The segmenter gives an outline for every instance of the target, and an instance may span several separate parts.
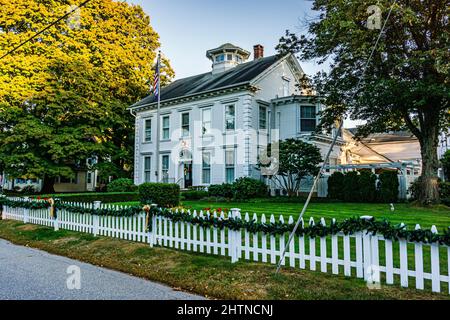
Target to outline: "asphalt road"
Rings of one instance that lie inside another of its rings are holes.
[[[40,250],[14,245],[9,242],[0,239],[0,300],[190,300],[205,299],[201,297],[177,291],[162,285],[125,274],[62,257],[49,254]]]

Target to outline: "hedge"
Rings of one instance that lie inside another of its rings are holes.
[[[180,186],[177,184],[153,183],[144,183],[139,186],[139,200],[144,204],[156,204],[161,207],[174,207],[178,205],[180,201]]]
[[[377,186],[376,184],[376,175],[369,171],[365,170],[362,171],[350,171],[344,174],[339,172],[336,172],[331,175],[328,180],[328,198],[338,200],[349,202],[376,202],[389,203],[398,201],[398,195],[399,185],[397,173],[396,171],[383,171],[379,176],[379,181]]]
[[[379,176],[379,180],[378,195],[379,201],[385,203],[394,202],[398,202],[399,185],[398,176],[396,171],[383,171]]]
[[[134,185],[133,180],[126,178],[122,178],[114,180],[107,185],[107,191],[110,192],[136,192],[138,187]]]
[[[233,194],[235,199],[239,199],[246,200],[254,198],[262,198],[268,195],[268,186],[263,182],[259,180],[254,179],[247,177],[243,177],[238,179],[232,184],[232,188]]]
[[[229,199],[233,198],[233,193],[232,184],[222,183],[224,184],[218,185],[212,185],[208,187],[208,190],[209,196],[214,197],[221,197]]]
[[[220,197],[230,199],[242,200],[246,200],[256,198],[260,198],[268,196],[268,188],[266,184],[262,181],[247,177],[241,177],[231,184],[226,183],[219,185],[213,185],[209,186],[208,190],[209,196],[214,197]]]
[[[183,200],[201,200],[208,197],[209,193],[207,191],[197,190],[189,190],[181,193]]]
[[[335,171],[328,179],[328,198],[333,199],[343,200],[344,198],[344,183],[345,175],[339,171]]]
[[[64,194],[53,194],[47,195],[33,196],[32,198],[36,199],[43,198],[51,198],[60,199],[65,202],[70,202],[91,203],[95,201],[100,201],[103,203],[129,202],[139,201],[139,194],[136,192],[119,192],[101,193],[93,192],[91,193],[86,193]]]

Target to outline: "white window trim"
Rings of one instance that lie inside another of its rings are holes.
[[[168,114],[164,114],[166,115],[161,115],[161,120],[160,118],[161,124],[161,135],[160,140],[163,141],[170,141],[170,126],[171,128],[170,119],[170,115]],[[165,138],[164,135],[164,118],[168,118],[169,119],[168,124],[168,128],[165,129],[168,129],[168,138]]]
[[[191,115],[189,111],[185,111],[180,113],[180,122],[181,136],[182,140],[184,138],[190,138],[191,136]],[[183,124],[183,115],[185,115],[187,114],[189,118],[189,120],[188,127],[189,125],[188,135],[184,135]]]
[[[260,104],[258,104],[258,122],[257,126],[258,130],[263,131],[267,131],[269,127],[268,107],[264,105]],[[265,109],[266,121],[266,128],[261,128],[260,123],[261,112],[260,111],[261,108],[263,108]]]
[[[200,134],[204,137],[205,136],[211,135],[212,127],[212,108],[210,107],[205,107],[200,110],[201,114],[202,134]],[[203,131],[204,123],[205,123],[204,118],[204,113],[207,111],[209,111],[210,115],[209,126],[209,132],[204,133]]]
[[[236,120],[236,115],[237,107],[236,103],[227,103],[225,104],[224,105],[223,113],[224,125],[224,133],[229,132],[235,132],[236,130],[237,125]],[[230,106],[234,106],[234,129],[227,129],[227,123],[226,119],[227,111],[227,107],[229,107]]]
[[[233,151],[233,166],[234,176],[234,180],[236,180],[236,161],[237,157],[236,152],[236,148],[224,148],[224,173],[225,177],[224,182],[227,183],[233,183],[227,181],[227,169],[229,169],[229,167],[227,165],[226,157],[226,153],[229,151]]]
[[[151,143],[153,139],[153,122],[151,117],[149,118],[144,118],[143,121],[143,128],[144,126],[143,135],[144,135],[143,140],[144,143]],[[147,125],[147,121],[150,121],[150,140],[146,140]]]
[[[154,158],[150,155],[143,155],[143,175],[142,179],[143,183],[150,182],[151,182],[152,172],[152,158]],[[146,173],[147,171],[145,166],[146,162],[146,158],[150,158],[150,170],[149,168],[150,175],[150,181],[146,181]]]
[[[212,184],[211,183],[212,177],[211,178],[212,169],[211,165],[212,157],[212,152],[208,150],[203,150],[202,153],[202,159],[201,176],[201,185],[207,186]],[[203,158],[204,154],[209,154],[209,161],[210,159],[209,168],[209,181],[208,183],[204,182],[204,173],[203,173],[205,169],[204,166]]]

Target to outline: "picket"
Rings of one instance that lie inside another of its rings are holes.
[[[316,253],[315,238],[309,237],[309,246],[310,244],[309,251],[309,256],[310,266],[310,270],[315,271],[316,269]],[[310,226],[314,226],[315,225],[314,220],[311,216],[309,223]]]
[[[440,292],[440,270],[439,249],[439,245],[435,243],[431,244],[431,269],[432,291],[434,292]],[[438,232],[436,226],[433,225],[431,229],[431,231],[435,234],[439,233]]]
[[[416,288],[420,290],[424,290],[424,282],[423,261],[423,248],[422,244],[417,242],[416,244],[415,242],[415,274]],[[421,229],[420,225],[417,224],[415,228],[416,230],[420,230]],[[393,282],[392,280],[391,285]]]
[[[36,209],[12,208],[4,205],[1,218],[52,227],[56,230],[61,229],[90,233],[94,235],[113,237],[132,241],[148,243],[151,247],[156,245],[183,250],[231,257],[232,262],[237,262],[241,258],[258,262],[276,264],[280,259],[289,234],[274,235],[246,230],[235,230],[195,224],[183,221],[173,221],[168,218],[153,215],[149,220],[150,228],[147,230],[147,215],[143,212],[134,216],[103,216],[75,213],[65,209],[57,210],[57,216],[52,218],[50,209]],[[401,287],[410,286],[409,277],[414,278],[415,289],[424,290],[425,279],[431,280],[431,288],[433,292],[441,292],[442,287],[447,287],[450,295],[450,247],[438,243],[428,244],[408,241],[404,239],[394,241],[375,234],[364,232],[357,232],[353,234],[334,234],[328,237],[314,237],[297,234],[289,245],[286,256],[290,267],[305,269],[307,260],[311,270],[316,270],[318,261],[320,264],[320,272],[329,272],[328,263],[333,274],[339,274],[343,271],[344,276],[352,276],[352,269],[356,268],[356,276],[377,283],[381,277],[379,272],[385,272],[386,284],[394,284],[396,280],[395,275],[399,275]],[[206,220],[215,219],[223,220],[227,219],[224,212],[196,211],[175,210],[179,213]],[[247,212],[242,216],[239,209],[232,209],[229,218],[258,222],[258,217],[255,213],[251,218]],[[71,205],[83,208],[102,208],[119,211],[119,206],[101,204],[69,203]],[[294,218],[290,215],[286,222],[283,215],[279,215],[278,223],[293,226]],[[384,246],[384,264],[380,265],[380,246]],[[414,254],[414,267],[411,271],[407,259]],[[259,221],[264,225],[267,221],[266,215],[262,214]],[[269,219],[270,224],[277,222],[273,213]],[[430,248],[430,256],[424,254],[424,247]],[[319,256],[316,252],[316,240],[320,245]],[[310,218],[309,225],[315,226],[314,218]],[[325,226],[327,222],[321,218],[319,223]],[[437,233],[437,228],[433,225],[432,232]],[[300,226],[304,228],[304,221],[300,220]],[[444,255],[439,249],[445,248]],[[446,263],[449,268],[442,268]],[[420,226],[416,225],[415,229],[419,230]],[[331,257],[327,249],[331,249]],[[282,260],[282,264],[288,263]]]

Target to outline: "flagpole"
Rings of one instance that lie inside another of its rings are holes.
[[[157,93],[158,91],[157,98],[157,106],[156,127],[157,132],[156,135],[156,148],[155,152],[156,162],[156,173],[155,171],[156,178],[156,182],[160,182],[159,172],[160,162],[160,108],[160,104],[161,98],[160,100],[161,92],[160,88],[161,80],[160,72],[161,68],[161,51],[158,52],[157,68],[158,76]]]

